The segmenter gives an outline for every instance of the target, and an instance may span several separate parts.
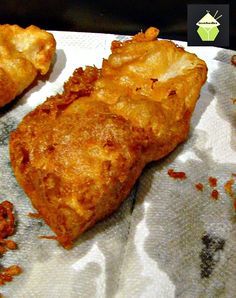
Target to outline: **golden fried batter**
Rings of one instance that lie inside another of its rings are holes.
[[[37,75],[39,73],[43,75],[47,73],[53,58],[55,51],[56,44],[53,35],[32,25],[24,29],[16,25],[0,25],[0,108],[12,100],[31,84]]]
[[[171,42],[156,40],[158,29],[150,28],[144,33],[137,34],[132,40],[124,42],[112,42],[112,53],[108,59],[103,61],[102,70],[91,67],[77,69],[64,87],[64,93],[50,98],[25,117],[15,132],[11,133],[10,148],[11,161],[17,179],[42,217],[58,236],[58,241],[65,247],[70,247],[74,239],[101,219],[115,211],[128,194],[145,165],[152,160],[157,160],[171,152],[178,144],[186,139],[189,129],[190,119],[202,86],[206,79],[207,69],[205,63],[195,55],[186,52]]]

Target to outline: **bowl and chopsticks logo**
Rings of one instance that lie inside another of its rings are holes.
[[[202,41],[214,41],[216,38],[219,32],[218,26],[220,26],[220,24],[218,21],[222,16],[223,15],[219,15],[217,18],[218,9],[216,12],[213,17],[210,13],[211,12],[207,10],[206,12],[208,12],[195,24],[199,27],[197,31]]]
[[[229,4],[188,4],[188,46],[210,46],[229,47]]]

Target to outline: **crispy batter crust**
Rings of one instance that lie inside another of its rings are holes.
[[[153,28],[136,36],[131,41],[112,43],[112,54],[104,62],[101,70],[91,67],[77,69],[64,87],[64,93],[50,98],[26,116],[17,129],[11,134],[10,145],[11,162],[17,179],[31,200],[34,206],[57,235],[60,243],[65,247],[70,247],[73,241],[84,231],[106,216],[115,211],[128,194],[145,165],[152,160],[158,160],[170,152],[187,137],[190,119],[202,86],[206,79],[207,69],[205,63],[194,55],[186,52],[169,41],[161,41],[155,40],[159,30]]]
[[[17,25],[0,25],[0,108],[12,100],[31,84],[37,75],[39,73],[43,75],[47,73],[55,53],[56,44],[53,35],[35,26],[30,26],[25,29],[22,28]]]

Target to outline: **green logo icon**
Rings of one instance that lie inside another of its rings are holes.
[[[196,25],[199,27],[197,31],[197,32],[200,37],[202,41],[214,41],[216,38],[219,32],[218,26],[220,26],[220,24],[217,20],[223,16],[221,15],[217,17],[216,17],[218,10],[216,12],[213,17],[210,13],[210,11],[206,11],[207,13],[198,21]]]

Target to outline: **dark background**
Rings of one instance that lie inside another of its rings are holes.
[[[210,4],[221,3],[230,3],[230,48],[236,49],[236,11],[235,6],[236,1],[177,1],[165,0],[161,1],[145,0],[117,0],[113,1],[103,0],[94,1],[90,0],[56,0],[31,1],[0,0],[0,23],[19,24],[17,25],[26,26],[33,24],[48,30],[82,31],[87,32],[99,32],[123,34],[133,34],[150,26],[156,26],[161,30],[160,37],[165,38],[182,40],[187,41],[187,4],[202,4],[206,3]]]

